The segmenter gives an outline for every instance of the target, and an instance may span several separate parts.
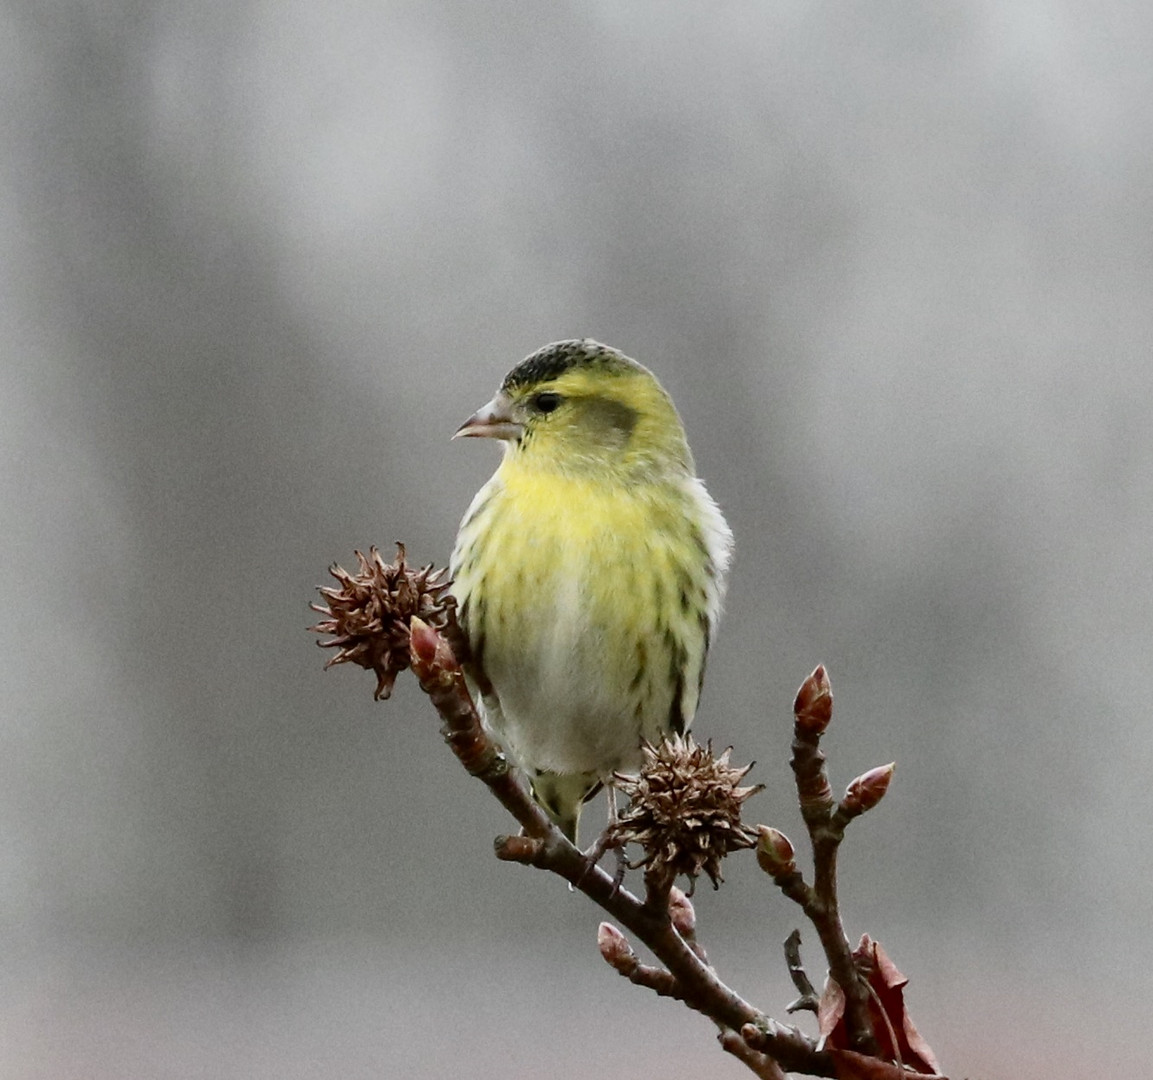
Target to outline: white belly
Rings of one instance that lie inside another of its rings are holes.
[[[588,596],[587,577],[570,565],[568,573],[556,575],[544,594],[551,603],[524,605],[517,629],[510,635],[520,646],[486,650],[485,668],[499,696],[499,710],[490,708],[490,721],[514,757],[530,767],[564,773],[596,773],[604,776],[613,770],[634,768],[639,762],[639,746],[643,726],[655,726],[657,718],[644,715],[652,709],[638,709],[638,694],[628,691],[633,677],[621,654],[636,656],[635,645],[618,639],[600,606]],[[667,717],[670,701],[660,703]]]

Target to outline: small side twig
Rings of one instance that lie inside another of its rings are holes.
[[[803,966],[800,953],[801,937],[799,930],[794,929],[784,943],[784,951],[788,970],[799,996],[785,1008],[788,1013],[805,1010],[818,1013],[819,998]]]
[[[798,1028],[775,1023],[722,982],[702,957],[703,950],[690,944],[678,931],[670,914],[671,881],[662,911],[653,910],[653,889],[645,902],[617,883],[600,866],[593,866],[557,828],[534,799],[521,771],[506,760],[485,732],[452,649],[442,635],[418,618],[411,620],[412,669],[441,718],[443,736],[467,770],[487,785],[525,830],[526,837],[509,837],[498,840],[498,856],[553,871],[584,893],[651,950],[664,966],[664,970],[638,964],[627,977],[661,994],[677,998],[715,1022],[721,1028],[739,1032],[746,1028],[759,1032],[757,1051],[777,1061],[783,1069],[821,1076],[834,1077],[832,1058]]]
[[[718,1041],[723,1050],[740,1060],[752,1073],[763,1080],[786,1080],[786,1074],[772,1057],[753,1048],[745,1040],[741,1033],[730,1029],[722,1029],[718,1035]]]
[[[351,575],[335,565],[331,571],[339,587],[320,589],[326,605],[312,605],[324,617],[312,630],[333,636],[320,645],[338,650],[328,664],[355,663],[377,674],[376,697],[387,697],[397,673],[410,666],[441,717],[443,736],[466,770],[486,784],[523,829],[520,835],[496,838],[497,858],[547,870],[568,880],[652,952],[658,963],[644,964],[620,929],[605,921],[597,933],[603,959],[632,983],[683,1002],[718,1025],[720,1046],[764,1080],[783,1080],[786,1070],[818,1076],[852,1075],[922,1077],[939,1071],[932,1053],[909,1020],[903,1002],[904,978],[877,943],[864,934],[857,951],[850,951],[838,910],[836,856],[848,823],[878,803],[890,783],[893,765],[872,769],[852,782],[840,802],[834,799],[819,742],[832,716],[832,695],[825,669],[819,666],[801,687],[794,705],[793,772],[813,855],[814,875],[811,885],[798,868],[792,843],[774,828],[743,824],[740,806],[761,787],[742,785],[748,769],[730,765],[731,748],[718,755],[686,736],[672,736],[657,746],[643,744],[644,765],[638,777],[614,776],[631,803],[593,849],[621,851],[622,872],[613,878],[569,841],[534,798],[527,777],[507,759],[484,728],[460,663],[469,654],[442,571],[408,568],[402,544],[393,563],[387,565],[374,547],[367,556],[357,552],[358,571]],[[819,999],[802,966],[798,931],[785,942],[786,962],[800,997],[787,1008],[817,1011],[822,1036],[819,1041],[762,1013],[719,979],[697,937],[694,905],[673,883],[684,874],[693,886],[702,873],[718,886],[725,855],[749,847],[783,894],[799,905],[816,928],[829,964],[829,979]],[[624,845],[639,844],[645,855],[630,868],[644,867],[644,898],[623,888]]]
[[[802,816],[808,831],[813,854],[814,878],[811,889],[781,888],[801,903],[820,938],[828,963],[830,975],[843,989],[846,1005],[845,1018],[853,1048],[865,1054],[875,1054],[877,1046],[870,1015],[868,986],[856,968],[840,916],[837,889],[837,854],[844,835],[844,814],[838,816],[819,740],[832,719],[832,690],[825,668],[820,664],[801,686],[794,704],[794,733],[791,764],[795,777]]]
[[[642,963],[622,933],[610,923],[602,922],[598,929],[598,946],[603,958],[619,973],[635,984],[651,989],[659,995],[683,1000],[683,995],[676,979],[666,970]]]

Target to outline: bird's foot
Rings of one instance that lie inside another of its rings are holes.
[[[586,861],[585,875],[598,864],[608,851],[613,851],[615,866],[612,878],[612,894],[615,895],[622,885],[627,866],[623,845],[617,842],[610,827],[604,831],[590,847],[583,853]]]

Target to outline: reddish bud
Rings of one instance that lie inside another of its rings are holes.
[[[413,617],[410,624],[410,647],[414,658],[428,665],[433,662],[440,637],[435,630],[421,619]]]
[[[436,669],[447,670],[455,670],[458,666],[452,649],[445,638],[434,628],[417,617],[413,617],[410,626],[410,653],[419,678],[423,679],[434,673]]]
[[[895,762],[870,770],[854,779],[848,786],[841,804],[842,811],[854,817],[871,809],[879,803],[887,791],[895,769]]]
[[[687,938],[692,936],[695,931],[695,910],[689,897],[680,889],[674,886],[670,889],[669,902],[669,912],[672,925],[682,937]]]
[[[626,973],[637,965],[636,956],[624,935],[615,926],[603,921],[599,926],[597,938],[599,950],[607,963],[619,972]]]
[[[802,684],[797,693],[794,704],[795,725],[799,729],[808,733],[818,735],[824,732],[831,720],[833,703],[831,684],[824,665],[818,665]]]
[[[758,866],[775,879],[796,873],[795,850],[788,837],[777,829],[760,824],[757,830],[759,835],[756,850]]]

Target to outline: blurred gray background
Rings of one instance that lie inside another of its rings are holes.
[[[708,1023],[617,978],[596,954],[597,910],[547,876],[494,861],[490,840],[510,822],[440,743],[436,719],[408,676],[384,705],[358,668],[322,672],[307,607],[330,562],[403,538],[414,561],[446,561],[460,513],[498,460],[494,447],[448,441],[514,362],[551,339],[593,335],[653,366],[680,405],[702,473],[734,526],[739,553],[696,732],[757,762],[751,816],[801,837],[787,768],[791,695],[818,660],[829,664],[838,704],[827,747],[837,788],[871,765],[899,761],[889,798],[853,829],[842,860],[846,929],[880,938],[908,976],[911,1013],[953,1076],[1140,1075],[1151,968],[1152,575],[1153,13],[1141,4],[689,3],[67,2],[8,0],[0,10],[0,465],[6,598],[0,812],[0,1076],[22,1078],[603,1077],[748,1075],[715,1047]],[[778,946],[799,918],[747,857],[731,860],[726,887],[698,895],[702,937],[727,981],[774,1015],[793,997]]]

